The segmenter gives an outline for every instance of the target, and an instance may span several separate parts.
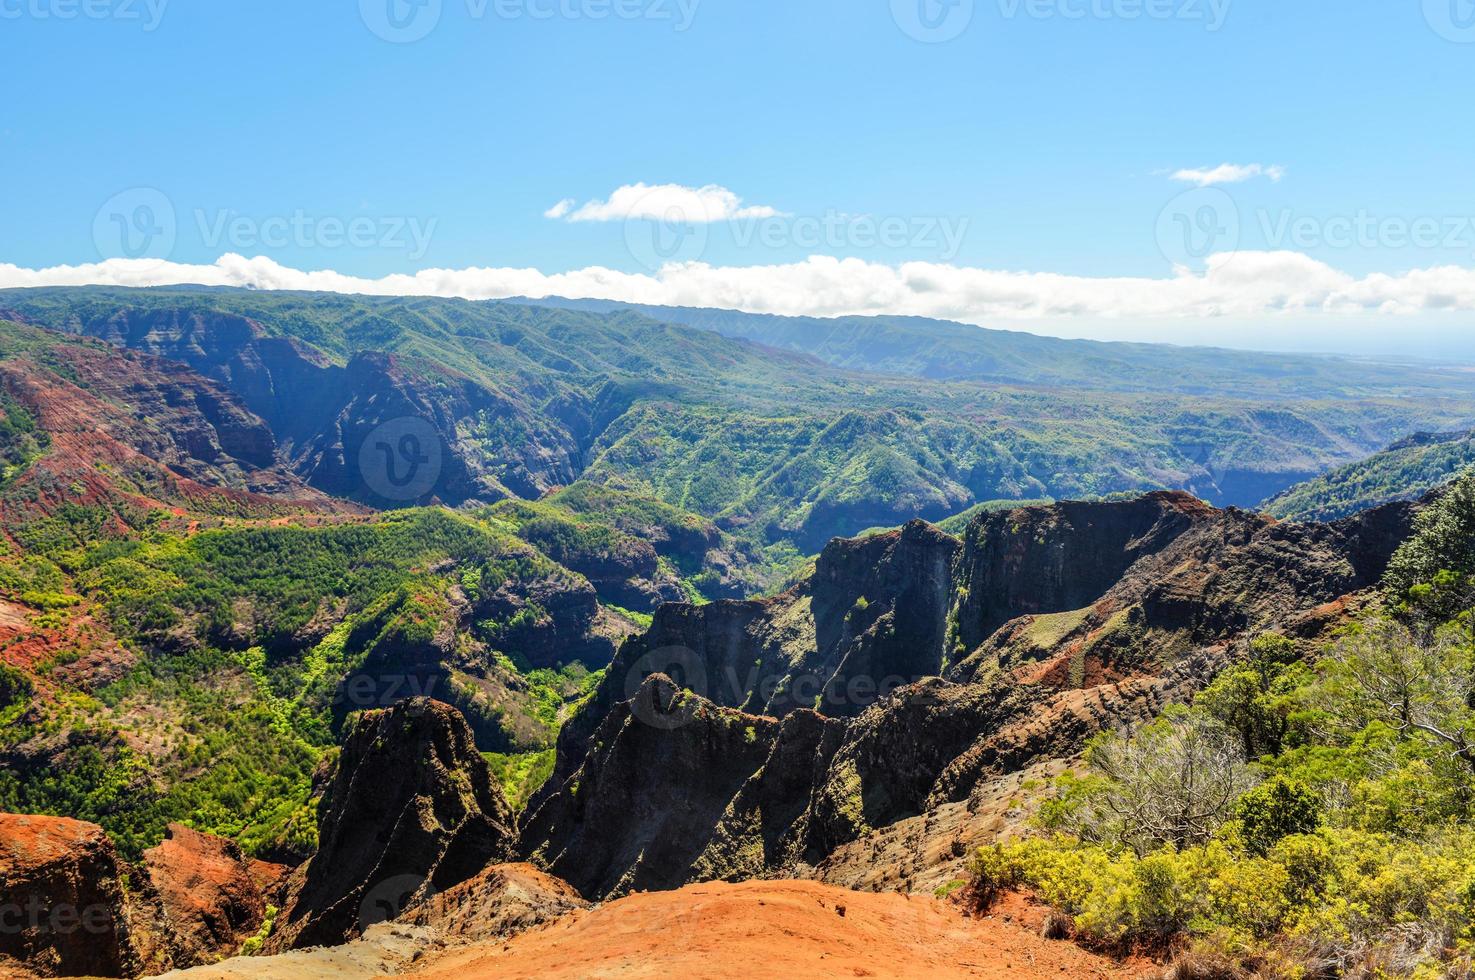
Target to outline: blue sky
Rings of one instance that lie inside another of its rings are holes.
[[[804,263],[814,255],[898,268],[911,261],[986,272],[1040,273],[1107,284],[1101,302],[1040,303],[1013,312],[987,295],[973,315],[959,309],[981,286],[948,286],[950,301],[936,308],[872,296],[864,311],[951,313],[975,322],[1084,322],[1152,317],[1157,299],[1113,300],[1112,279],[1155,280],[1174,276],[1174,260],[1201,275],[1218,248],[1250,254],[1249,277],[1298,276],[1297,266],[1256,264],[1264,253],[1290,251],[1363,284],[1369,275],[1475,268],[1475,13],[1468,0],[0,0],[0,59],[10,95],[0,104],[0,260],[25,270],[75,266],[123,254],[110,246],[108,213],[138,212],[139,193],[160,194],[173,214],[173,235],[154,259],[213,264],[223,253],[372,280],[426,269],[538,269],[545,276],[596,267],[645,278],[666,258],[694,259],[719,270]],[[549,207],[612,203],[620,187],[716,188],[767,218],[701,221],[697,248],[685,238],[670,255],[633,247],[650,221],[546,218]],[[813,283],[782,277],[692,283],[654,296],[786,309],[783,297]],[[1420,323],[1464,324],[1467,285],[1461,276],[1421,284],[1405,314]],[[1194,192],[1194,178],[1173,174],[1234,164],[1239,179]],[[384,40],[390,5],[424,38]],[[1177,238],[1200,223],[1218,240],[1183,254]],[[1165,299],[1164,316],[1200,317],[1203,299]],[[919,14],[936,14],[949,40],[917,40]],[[1379,312],[1387,297],[1347,300],[1359,322]],[[341,243],[334,224],[360,221],[356,243]],[[1403,224],[1423,222],[1421,240],[1407,242]],[[792,312],[849,312],[851,295],[833,308]],[[886,241],[866,231],[890,222]]]

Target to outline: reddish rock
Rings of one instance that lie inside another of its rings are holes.
[[[212,962],[235,953],[245,940],[257,932],[264,919],[266,902],[251,868],[236,843],[198,832],[176,823],[168,826],[166,838],[160,845],[144,852],[144,866],[157,895],[169,937],[174,966],[180,968]]]
[[[280,905],[284,897],[285,888],[293,870],[292,866],[254,859],[247,861],[248,873],[268,904]]]
[[[8,956],[39,976],[81,976],[122,977],[132,975],[138,963],[131,941],[116,852],[100,827],[68,818],[0,814],[0,965]]]
[[[400,916],[398,921],[413,925],[434,926],[443,936],[476,941],[504,938],[515,935],[588,905],[572,886],[525,863],[492,865],[476,876],[445,891],[430,895]]]

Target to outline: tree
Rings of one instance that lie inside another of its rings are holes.
[[[1305,784],[1282,775],[1277,775],[1244,795],[1235,805],[1235,814],[1243,825],[1245,842],[1252,852],[1263,855],[1284,838],[1292,835],[1311,833],[1320,825],[1322,805],[1316,794]]]
[[[1231,815],[1236,800],[1256,782],[1246,763],[1238,734],[1202,712],[1177,708],[1129,737],[1114,733],[1097,739],[1088,750],[1087,763],[1095,778],[1081,785],[1087,787],[1074,814],[1077,832],[1086,839],[1117,841],[1143,855],[1167,845],[1179,848],[1205,843]]]
[[[1290,716],[1297,706],[1296,693],[1309,678],[1309,672],[1300,662],[1295,642],[1277,634],[1265,634],[1253,640],[1246,659],[1227,668],[1197,698],[1195,705],[1239,735],[1246,759],[1278,754],[1283,747],[1290,725]]]
[[[1437,500],[1422,511],[1415,520],[1413,534],[1396,552],[1385,575],[1385,586],[1395,602],[1408,601],[1412,589],[1434,583],[1441,572],[1452,572],[1459,582],[1468,584],[1475,573],[1475,469],[1449,485]],[[1426,603],[1432,601],[1432,607],[1422,610],[1431,620],[1440,621],[1451,619],[1468,605],[1469,589],[1452,588],[1453,583],[1446,579],[1444,588],[1423,597]]]
[[[1416,738],[1435,744],[1475,775],[1475,665],[1471,646],[1460,629],[1452,626],[1432,631],[1411,629],[1409,625],[1387,618],[1363,623],[1332,647],[1324,661],[1327,694],[1339,702],[1332,713],[1358,730],[1375,721],[1387,725],[1405,739]]]

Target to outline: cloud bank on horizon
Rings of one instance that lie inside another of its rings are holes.
[[[186,264],[144,259],[111,259],[95,263],[35,269],[0,263],[0,288],[81,285],[153,286],[192,284],[278,290],[306,290],[377,295],[419,295],[481,299],[559,296],[667,306],[698,306],[803,316],[915,315],[982,324],[1003,320],[1167,318],[1273,318],[1291,315],[1373,315],[1393,317],[1432,313],[1475,312],[1475,268],[1444,266],[1355,277],[1298,252],[1240,252],[1212,255],[1201,272],[1180,267],[1168,278],[1101,278],[977,268],[927,262],[881,263],[816,255],[795,263],[742,267],[715,266],[701,262],[671,263],[652,274],[630,273],[596,266],[554,274],[531,268],[431,269],[370,279],[327,270],[306,271],[286,267],[269,258],[226,254],[212,264]]]

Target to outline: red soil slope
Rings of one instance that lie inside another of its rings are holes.
[[[1120,978],[1145,976],[1151,966],[1119,963],[1090,953],[1068,942],[1040,939],[1036,912],[1016,899],[984,919],[967,918],[958,907],[930,897],[854,892],[806,881],[752,881],[739,884],[707,883],[669,892],[639,894],[590,910],[580,910],[507,942],[448,953],[410,975],[443,980],[586,978],[692,978],[769,977],[797,980],[843,977],[904,978]]]

